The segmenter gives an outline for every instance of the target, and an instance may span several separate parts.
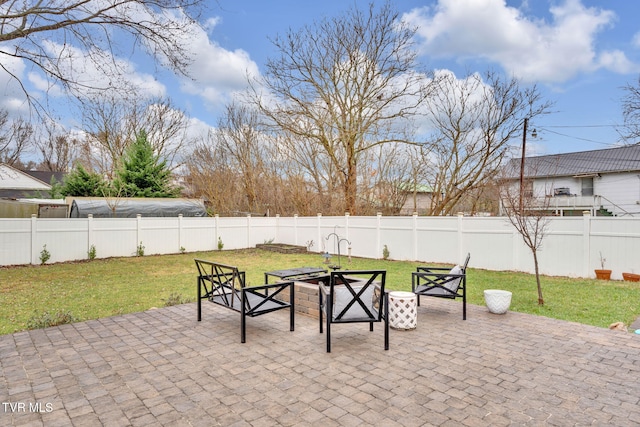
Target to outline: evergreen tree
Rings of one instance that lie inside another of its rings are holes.
[[[137,135],[134,143],[129,147],[120,167],[116,172],[116,176],[113,183],[114,190],[122,197],[145,197],[149,198],[176,197],[180,194],[180,189],[171,186],[171,172],[168,168],[166,162],[155,155],[152,145],[147,140],[146,131],[141,130]]]
[[[59,194],[63,196],[88,197],[103,197],[108,185],[99,174],[86,171],[79,163],[65,178],[62,186],[59,190]]]
[[[52,176],[50,182],[51,189],[49,192],[49,198],[53,199],[57,199],[64,198],[64,194],[62,192],[64,187],[62,183],[56,180],[55,176]]]

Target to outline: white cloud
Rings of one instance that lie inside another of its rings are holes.
[[[635,34],[634,35],[632,39],[632,43],[634,47],[639,48],[640,48],[640,32],[639,32]]]
[[[594,41],[598,33],[611,26],[616,17],[612,11],[584,6],[580,0],[565,0],[550,8],[551,22],[524,15],[520,9],[508,6],[504,0],[439,0],[435,7],[416,9],[404,15],[404,19],[417,26],[422,53],[439,57],[477,58],[500,64],[507,71],[526,81],[539,81],[551,83],[563,82],[582,72],[590,72],[602,67],[615,72],[628,72],[638,68],[626,58],[622,51],[597,53]]]
[[[247,88],[247,76],[259,76],[258,66],[243,49],[227,50],[214,41],[211,41],[205,31],[199,29],[188,43],[188,48],[193,61],[185,72],[190,78],[182,80],[182,88],[187,93],[201,96],[209,104],[213,106],[223,104],[227,101],[236,93],[241,92]],[[218,20],[210,20],[210,25],[215,25]]]
[[[11,55],[6,55],[0,52],[0,57],[3,67],[0,71],[0,108],[7,110],[13,116],[19,116],[28,112],[29,106],[25,95],[17,80],[11,74],[21,79],[24,77],[25,69],[25,65],[23,61]]]
[[[63,94],[62,90],[60,86],[55,86],[41,74],[34,72],[30,72],[27,76],[29,81],[37,91],[45,92],[53,96],[62,96]]]
[[[627,74],[636,72],[639,70],[638,66],[629,60],[622,51],[618,50],[606,51],[601,53],[598,59],[598,62],[602,67],[620,74]]]
[[[212,31],[222,20],[220,17],[211,17],[207,19],[203,25],[204,29],[208,32]]]
[[[137,96],[150,98],[166,96],[166,88],[151,75],[137,71],[135,64],[127,60],[113,57],[109,52],[99,51],[87,52],[81,49],[68,45],[64,45],[49,41],[44,41],[42,46],[51,57],[59,58],[57,65],[65,77],[74,83],[72,90],[76,95],[86,97],[95,95],[96,90],[115,88],[121,89],[124,94],[131,94],[134,90]],[[36,93],[45,93],[49,96],[59,97],[67,94],[59,82],[50,80],[39,70],[28,73],[28,79]]]

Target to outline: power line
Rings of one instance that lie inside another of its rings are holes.
[[[599,124],[597,125],[558,125],[544,126],[544,128],[585,128],[604,127],[620,127],[620,125],[610,124]]]
[[[608,143],[600,141],[593,140],[591,139],[574,136],[565,134],[547,129],[545,126],[545,128],[539,127],[538,129],[551,133],[562,136],[575,139],[599,144],[609,146],[613,146],[617,145],[617,142],[613,143]]]

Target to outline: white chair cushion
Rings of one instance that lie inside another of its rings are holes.
[[[340,314],[352,300],[354,297],[349,290],[344,286],[336,286],[334,289],[334,298],[333,313],[334,317]],[[369,317],[357,300],[340,319],[349,319],[364,318]],[[375,286],[370,285],[359,298],[371,312],[374,315],[377,311],[377,307],[374,306],[374,301],[373,294]],[[361,290],[363,286],[351,286],[356,294]]]
[[[457,278],[447,283],[443,286],[450,290],[455,292],[459,286],[460,282],[462,278],[461,277],[457,277]],[[458,275],[463,273],[462,269],[458,264],[451,269],[449,273],[454,275]]]

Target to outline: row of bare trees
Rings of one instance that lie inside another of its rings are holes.
[[[14,56],[31,62],[55,83],[65,88],[82,103],[82,128],[74,133],[59,129],[53,120],[43,120],[37,130],[25,122],[11,121],[0,112],[0,161],[18,164],[29,142],[38,154],[41,169],[68,170],[76,162],[109,178],[139,129],[145,129],[156,153],[168,162],[187,181],[190,195],[207,198],[216,213],[343,214],[397,213],[407,200],[415,199],[418,191],[430,192],[430,205],[420,214],[445,215],[461,211],[496,211],[495,178],[521,128],[522,120],[547,113],[550,106],[535,87],[523,87],[518,80],[491,71],[459,78],[447,71],[421,71],[413,45],[416,30],[405,23],[390,3],[361,9],[355,6],[342,15],[324,19],[272,39],[275,53],[267,62],[263,74],[251,81],[247,96],[229,105],[218,126],[196,141],[187,134],[188,118],[167,100],[132,101],[113,89],[124,75],[106,69],[110,87],[89,86],[75,70],[67,68],[72,51],[40,50],[33,40],[51,33],[77,42],[91,53],[117,46],[101,42],[95,32],[112,25],[140,37],[159,59],[178,71],[189,62],[181,46],[195,21],[182,12],[199,5],[200,1],[166,0],[159,2],[127,0],[111,7],[96,2],[90,15],[81,2],[72,2],[63,10],[28,8],[18,12],[33,18],[27,27],[16,18],[18,11],[0,9],[0,21],[4,22],[0,42],[14,47]],[[142,21],[120,14],[124,6],[149,19]],[[634,92],[629,88],[628,111],[634,111]],[[182,13],[164,15],[155,13],[155,7]],[[53,28],[38,24],[61,19]],[[45,61],[33,61],[46,52]]]
[[[419,70],[412,44],[416,29],[405,24],[389,2],[377,10],[372,4],[367,10],[353,8],[343,15],[327,19],[275,38],[273,42],[277,54],[267,61],[265,74],[251,82],[251,89],[243,102],[230,106],[215,132],[198,146],[188,164],[192,183],[221,212],[233,205],[236,211],[312,214],[342,214],[398,213],[408,197],[419,188],[429,189],[432,204],[420,214],[443,215],[454,213],[462,207],[473,210],[484,208],[488,188],[508,154],[511,140],[521,132],[522,119],[546,113],[551,104],[544,101],[536,87],[523,88],[517,79],[506,79],[495,73],[473,74],[459,80],[450,72],[427,73]]]
[[[0,2],[0,70],[4,82],[0,115],[0,161],[21,168],[61,171],[67,171],[78,161],[93,171],[111,177],[127,146],[132,143],[140,129],[146,129],[157,153],[173,164],[178,164],[177,157],[183,155],[182,145],[188,141],[184,135],[186,117],[166,100],[145,100],[136,94],[138,82],[132,81],[130,70],[120,59],[129,55],[146,56],[178,74],[184,74],[192,59],[185,45],[198,31],[202,0],[135,0],[101,1],[72,0],[63,2]],[[77,131],[63,130],[49,100],[65,95],[69,105],[77,102],[83,122]],[[29,118],[12,118],[7,110],[10,104],[18,109],[25,103],[29,108]],[[39,93],[33,93],[25,75],[38,81]]]
[[[47,126],[43,136],[34,139],[45,169],[68,170],[74,162],[110,178],[138,129],[145,129],[156,153],[184,174],[192,196],[207,198],[216,213],[343,214],[398,213],[406,200],[420,188],[431,193],[430,206],[420,214],[447,215],[462,209],[469,211],[487,209],[489,185],[508,153],[511,139],[520,132],[521,119],[545,113],[548,107],[535,87],[523,89],[517,79],[506,79],[493,72],[457,79],[451,72],[420,72],[412,45],[415,30],[404,23],[389,2],[380,8],[351,9],[342,16],[326,19],[272,40],[277,54],[267,62],[265,74],[251,82],[247,97],[229,105],[217,127],[197,142],[187,136],[187,118],[167,100],[133,101],[104,92],[82,101],[83,127],[77,134],[63,134],[55,125]]]
[[[79,129],[71,131],[60,126],[53,120],[40,121],[38,127],[21,119],[12,119],[6,110],[0,110],[0,162],[22,168],[35,168],[48,171],[69,172],[75,164],[80,164],[87,169],[110,179],[127,149],[131,145],[140,129],[145,129],[155,152],[175,168],[179,166],[193,142],[188,135],[188,118],[167,99],[159,99],[131,102],[114,97],[108,99],[96,97],[91,104],[86,103],[83,111],[82,124]],[[30,161],[24,162],[28,159],[38,158],[38,162]]]

